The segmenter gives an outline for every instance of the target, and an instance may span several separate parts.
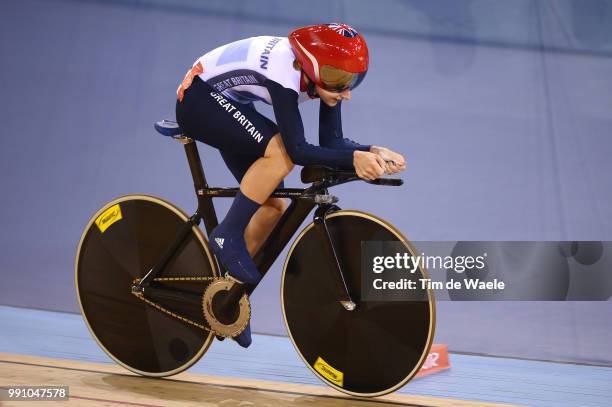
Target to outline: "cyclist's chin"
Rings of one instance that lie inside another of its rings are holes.
[[[338,100],[331,98],[322,98],[323,102],[330,107],[334,107],[338,104]]]

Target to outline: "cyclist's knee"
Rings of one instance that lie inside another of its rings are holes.
[[[286,199],[282,198],[268,198],[264,203],[263,205],[275,210],[276,213],[277,211],[278,216],[282,215],[287,208],[288,206]]]

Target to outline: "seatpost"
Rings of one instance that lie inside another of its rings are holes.
[[[185,138],[184,147],[192,176],[198,200],[198,207],[195,215],[194,215],[196,223],[199,223],[200,219],[204,219],[204,223],[208,236],[212,231],[218,224],[218,221],[215,209],[212,201],[212,197],[205,194],[205,190],[209,188],[205,176],[202,164],[196,144],[193,139]]]

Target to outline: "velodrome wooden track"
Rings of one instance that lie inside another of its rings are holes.
[[[43,406],[61,405],[78,406],[140,406],[145,407],[178,406],[282,406],[286,405],[305,406],[383,406],[387,405],[438,406],[502,406],[502,404],[485,403],[398,394],[393,394],[373,399],[358,399],[321,386],[287,384],[274,382],[192,374],[185,372],[169,378],[155,379],[137,376],[116,365],[83,362],[79,361],[0,353],[0,386],[41,384],[50,385],[68,385],[70,390],[70,400],[61,402],[44,401]],[[1,406],[24,406],[38,403],[0,401]]]
[[[249,349],[242,349],[231,341],[214,342],[204,357],[185,372],[165,379],[153,379],[136,376],[115,363],[101,350],[87,329],[80,315],[39,310],[0,306],[0,387],[10,385],[68,385],[72,399],[68,402],[58,403],[6,402],[2,405],[27,406],[65,405],[82,406],[256,406],[260,405],[279,406],[293,405],[324,406],[395,406],[399,405],[428,406],[476,406],[523,405],[537,407],[612,407],[612,368],[607,366],[582,365],[451,353],[451,369],[420,378],[416,378],[393,394],[381,398],[369,399],[352,398],[327,387],[304,365],[287,337],[254,334],[253,343]]]

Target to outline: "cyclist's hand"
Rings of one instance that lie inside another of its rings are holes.
[[[358,176],[363,179],[372,180],[379,178],[385,173],[385,161],[380,155],[369,152],[355,150],[353,156],[353,165]]]
[[[386,163],[385,168],[385,172],[390,175],[397,173],[406,169],[406,165],[404,157],[402,155],[384,147],[372,146],[370,150],[371,152],[376,154],[383,158]]]

